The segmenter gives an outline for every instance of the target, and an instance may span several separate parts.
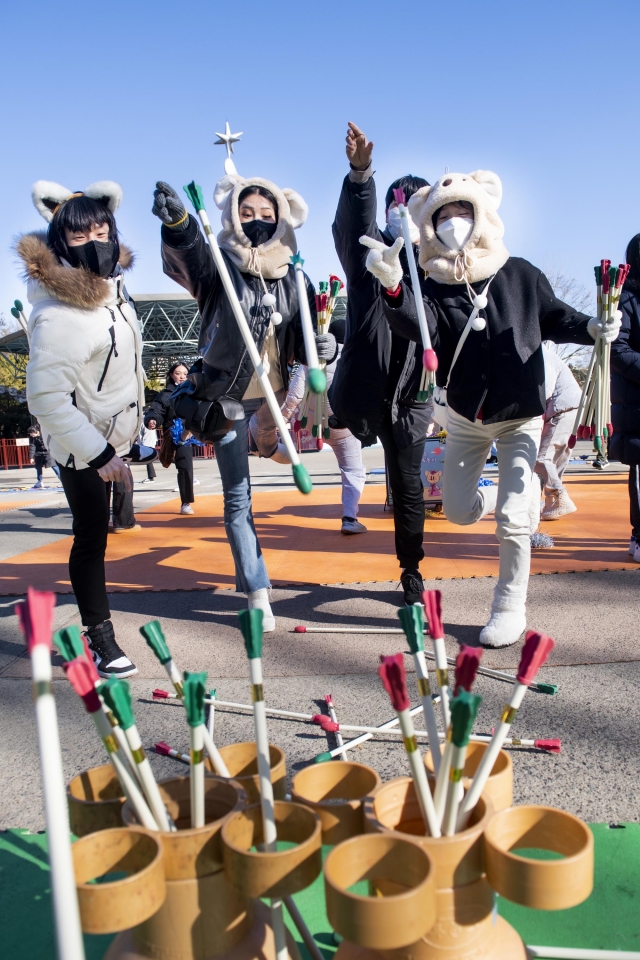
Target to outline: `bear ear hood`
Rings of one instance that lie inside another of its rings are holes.
[[[261,274],[267,279],[280,279],[285,276],[289,268],[291,257],[298,252],[294,231],[305,223],[308,213],[308,206],[297,192],[289,188],[281,189],[272,182],[261,178],[244,178],[234,170],[226,173],[214,189],[214,202],[221,212],[223,230],[218,234],[218,243],[241,271],[257,276]],[[254,248],[242,229],[238,213],[238,200],[240,193],[250,185],[263,186],[274,195],[277,204],[278,222],[274,235],[269,241]]]
[[[451,284],[481,281],[495,274],[505,263],[509,255],[502,241],[504,226],[497,213],[502,197],[502,185],[499,177],[491,171],[478,170],[468,174],[446,173],[433,186],[420,188],[408,201],[408,210],[420,229],[420,245],[419,262],[424,271],[437,282]],[[452,251],[437,237],[433,224],[434,215],[443,205],[455,201],[466,201],[472,204],[474,211],[474,225],[472,233],[461,252]]]

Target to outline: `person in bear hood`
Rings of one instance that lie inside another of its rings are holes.
[[[500,567],[489,622],[480,632],[480,643],[487,647],[504,647],[519,641],[526,627],[525,607],[530,564],[529,513],[532,474],[540,440],[545,402],[545,370],[541,342],[590,344],[600,333],[611,342],[620,329],[619,317],[606,327],[559,300],[542,272],[524,259],[510,256],[503,243],[504,228],[497,212],[503,192],[500,180],[493,172],[480,170],[470,174],[447,173],[432,186],[419,189],[407,204],[420,232],[419,263],[423,270],[422,295],[432,342],[438,357],[437,386],[446,392],[447,451],[443,485],[443,508],[450,522],[468,525],[495,511],[500,553]],[[370,250],[366,266],[384,282],[385,315],[395,333],[417,342],[421,341],[413,293],[404,276],[397,252]],[[499,471],[498,486],[477,487],[493,439],[497,440]]]
[[[235,561],[237,590],[247,595],[249,608],[262,608],[264,632],[275,631],[275,621],[269,601],[270,582],[255,529],[252,513],[248,450],[248,421],[265,402],[262,389],[247,352],[211,252],[195,218],[189,215],[176,192],[165,182],[156,183],[153,212],[161,221],[163,272],[189,291],[198,304],[201,319],[199,346],[202,359],[189,374],[187,388],[198,378],[205,383],[207,400],[218,400],[234,425],[214,446],[223,486],[225,527]],[[294,231],[306,221],[308,207],[296,191],[281,188],[262,178],[242,178],[228,159],[226,176],[217,184],[213,198],[222,213],[222,229],[217,239],[240,303],[277,399],[283,403],[294,361],[306,362],[295,271],[290,259],[298,251]],[[317,335],[318,358],[331,363],[338,350],[333,334]],[[314,324],[316,319],[315,290],[305,275],[309,306]],[[277,443],[273,441],[273,449],[259,453],[271,457]]]
[[[333,226],[334,243],[346,280],[348,302],[345,342],[329,395],[332,408],[338,421],[345,426],[366,446],[374,444],[379,437],[384,449],[386,466],[392,498],[396,553],[400,567],[405,604],[420,602],[424,586],[418,567],[423,558],[424,496],[420,469],[429,417],[429,404],[417,400],[421,376],[420,351],[413,342],[395,334],[386,321],[381,293],[383,280],[366,271],[367,252],[359,242],[364,233],[381,249],[400,250],[399,259],[408,280],[408,254],[418,257],[418,227],[412,223],[413,249],[410,254],[403,249],[400,216],[393,192],[394,188],[402,188],[407,198],[428,184],[425,179],[411,175],[403,176],[390,185],[385,196],[385,228],[381,231],[377,224],[377,198],[372,166],[373,144],[355,124],[349,123],[346,141],[346,152],[350,170],[343,183]]]
[[[74,538],[69,559],[70,580],[98,673],[104,677],[128,677],[138,671],[116,642],[106,590],[104,558],[106,550],[112,482],[132,490],[131,472],[122,457],[131,456],[141,423],[144,400],[144,375],[141,362],[142,342],[136,310],[124,287],[124,273],[133,263],[132,253],[119,241],[114,214],[123,196],[119,184],[103,180],[75,193],[56,183],[38,180],[31,192],[35,206],[49,224],[48,233],[28,233],[17,239],[16,250],[23,263],[31,311],[28,323],[29,359],[26,370],[26,388],[29,410],[41,425],[44,443],[59,466],[60,478],[72,513]]]

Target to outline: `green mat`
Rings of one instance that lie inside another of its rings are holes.
[[[640,823],[627,823],[611,827],[606,824],[591,824],[595,842],[595,886],[591,897],[581,905],[571,910],[544,912],[521,907],[498,897],[498,911],[513,925],[528,944],[595,949],[640,950]],[[0,833],[0,941],[2,956],[11,959],[27,956],[31,960],[56,960],[50,897],[50,884],[46,836],[17,830]],[[296,902],[327,960],[331,960],[335,947],[324,907],[323,883],[321,875],[311,887],[296,896]],[[112,936],[85,936],[86,960],[101,960],[111,940]],[[300,942],[303,959],[308,960],[308,954]]]

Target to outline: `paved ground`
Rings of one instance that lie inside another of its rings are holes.
[[[638,820],[636,788],[639,753],[640,704],[636,695],[640,679],[640,654],[637,647],[638,571],[537,577],[530,581],[529,625],[552,634],[559,644],[543,677],[561,688],[556,697],[528,694],[513,734],[534,738],[561,737],[564,747],[559,757],[522,749],[513,749],[517,802],[536,801],[564,807],[590,821]],[[273,706],[313,712],[325,693],[332,692],[342,722],[379,723],[389,718],[391,711],[376,674],[378,655],[404,648],[396,637],[292,634],[295,623],[396,625],[401,595],[394,582],[291,589],[273,591],[279,630],[266,638],[264,662],[267,700]],[[244,600],[232,591],[113,594],[113,617],[120,641],[137,663],[141,673],[132,683],[139,725],[147,750],[160,738],[183,750],[189,743],[181,706],[149,702],[154,686],[168,686],[165,675],[138,634],[138,626],[153,618],[161,618],[175,658],[182,669],[206,669],[221,698],[248,702],[247,664],[235,617]],[[2,770],[0,827],[43,828],[29,666],[10,604],[0,609],[0,709]],[[454,655],[459,641],[473,642],[486,618],[494,583],[492,578],[431,583],[443,590],[448,649]],[[102,760],[102,750],[88,719],[57,666],[55,684],[67,777]],[[285,749],[290,774],[326,748],[326,738],[317,731],[289,720],[269,720],[270,738]],[[401,746],[379,739],[353,752],[358,759],[376,767],[385,779],[407,772]],[[484,733],[492,727],[508,695],[508,685],[481,678],[477,688],[484,698],[476,730]],[[251,738],[252,718],[219,710],[215,736],[220,745]],[[515,649],[485,653],[485,665],[514,668],[518,654]],[[56,611],[56,626],[78,621],[76,606],[63,597]],[[160,777],[183,770],[176,761],[153,756],[152,763]]]

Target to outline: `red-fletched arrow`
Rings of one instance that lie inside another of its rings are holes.
[[[534,679],[537,673],[548,658],[555,645],[554,639],[544,634],[528,630],[526,637],[516,677],[517,682],[528,686]]]
[[[422,598],[430,636],[434,639],[439,639],[445,636],[442,618],[442,602],[440,590],[427,590],[422,592]]]
[[[390,697],[394,709],[399,712],[409,709],[410,703],[407,692],[406,683],[406,675],[403,654],[399,653],[393,656],[380,656],[381,664],[378,669],[378,673]]]
[[[14,608],[18,618],[22,633],[25,637],[29,653],[31,653],[33,647],[39,644],[45,645],[50,651],[52,647],[53,615],[56,599],[54,593],[38,591],[29,586],[26,600],[18,604]]]
[[[325,715],[317,714],[312,716],[312,722],[320,726],[326,732],[337,732],[339,729],[339,724],[331,720],[331,718]]]
[[[101,710],[101,703],[94,684],[91,669],[86,661],[85,657],[78,657],[62,665],[68,680],[76,693],[80,696],[84,703],[88,713],[95,713]]]
[[[457,697],[461,688],[470,693],[478,671],[483,651],[481,647],[471,647],[463,644],[456,658],[455,671],[455,683],[454,696]]]
[[[167,699],[172,695],[168,692],[160,688],[153,689],[152,695],[153,699]]]

